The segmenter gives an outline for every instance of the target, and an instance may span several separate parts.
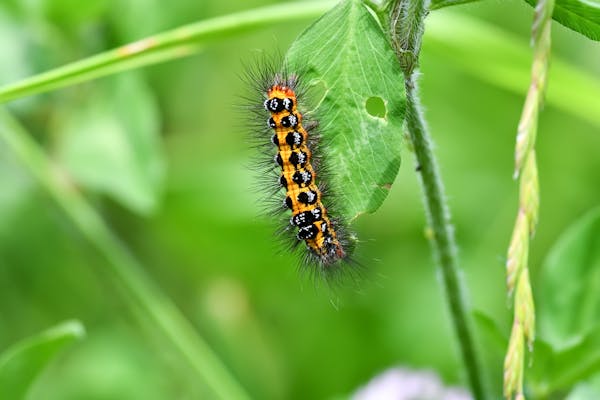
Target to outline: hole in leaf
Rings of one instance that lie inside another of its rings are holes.
[[[386,106],[384,101],[381,97],[377,96],[372,96],[367,99],[365,105],[366,110],[371,116],[381,118],[385,118],[386,112]]]

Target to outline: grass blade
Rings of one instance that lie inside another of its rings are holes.
[[[275,23],[283,23],[300,19],[317,17],[333,6],[336,2],[330,1],[304,3],[289,3],[259,8],[200,21],[142,39],[138,41],[57,68],[0,88],[0,103],[35,94],[46,92],[111,74],[160,62],[171,60],[195,53],[205,45],[213,41]]]

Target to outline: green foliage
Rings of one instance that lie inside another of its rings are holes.
[[[583,339],[600,326],[600,208],[580,219],[563,234],[550,253],[543,267],[538,293],[540,307],[539,312],[540,335],[556,349],[564,348]]]
[[[0,88],[0,102],[52,90],[108,75],[190,55],[201,50],[202,46],[231,35],[245,33],[272,22],[282,22],[286,19],[298,19],[318,15],[331,4],[327,2],[319,2],[309,6],[286,4],[233,14],[202,21],[148,37],[135,43],[94,55],[85,59],[67,64],[58,68]],[[38,10],[34,10],[32,14],[37,14]],[[83,17],[74,12],[74,16]]]
[[[323,14],[334,2],[294,2],[237,12],[260,2],[191,2],[173,7],[141,0],[33,1],[0,1],[0,102],[18,99],[7,107],[27,128],[27,133],[5,112],[0,113],[2,190],[0,197],[0,343],[3,347],[39,327],[72,315],[85,321],[91,338],[104,338],[89,348],[90,339],[71,350],[64,370],[53,364],[35,384],[31,399],[116,398],[153,393],[156,398],[199,398],[189,393],[221,391],[223,397],[281,398],[326,398],[353,391],[377,373],[398,364],[436,370],[447,383],[465,384],[423,232],[423,214],[413,167],[401,168],[399,180],[377,213],[357,220],[361,239],[360,260],[368,260],[372,279],[366,279],[360,292],[339,290],[339,300],[298,281],[294,260],[274,254],[268,221],[259,218],[247,165],[250,158],[242,129],[246,116],[231,110],[237,94],[245,90],[238,78],[243,60],[252,58],[253,49],[284,48],[305,28],[306,20]],[[527,35],[514,35],[527,27],[506,2],[481,2],[475,7],[463,6],[464,15],[433,11],[429,17],[421,59],[423,101],[453,209],[471,302],[501,322],[507,314],[501,259],[513,219],[515,185],[510,179],[516,121],[528,83],[530,60]],[[540,127],[539,156],[543,219],[531,255],[533,293],[540,280],[535,268],[565,223],[598,203],[600,158],[597,50],[565,31],[557,30],[547,101]],[[558,349],[537,341],[531,369],[531,393],[548,393],[548,377],[557,382],[550,389],[564,393],[576,382],[572,399],[596,398],[597,380],[578,383],[595,371],[597,329],[569,302],[587,330]],[[375,48],[349,29],[343,40],[354,41],[361,53],[379,49],[381,54],[361,60],[377,84],[397,88],[401,82],[387,82],[374,72],[377,67],[396,74],[374,18],[346,2],[347,16],[365,29],[364,38],[375,39]],[[365,93],[347,93],[350,81],[330,82],[340,87],[349,108],[362,110],[355,123],[379,121],[364,100],[372,95],[362,79],[351,82]],[[502,355],[506,329],[483,317],[477,318],[490,360]],[[150,47],[125,58],[113,49],[151,34],[162,40],[160,49]],[[90,82],[100,77],[161,62],[172,61],[131,74]],[[338,78],[361,68],[342,62],[333,66]],[[376,98],[402,99],[402,92],[389,93],[386,86]],[[577,336],[577,331],[558,331],[560,340]],[[359,194],[363,208],[369,209],[368,195]],[[103,368],[119,372],[118,383]],[[332,38],[322,35],[315,44],[323,44]],[[318,52],[336,59],[322,47]],[[556,372],[538,368],[554,365]]]
[[[593,379],[589,381],[583,382],[577,385],[569,394],[566,400],[586,400],[600,398],[600,376],[598,376]]]
[[[539,337],[536,341],[531,356],[531,367],[526,370],[528,386],[533,398],[545,398],[549,396],[563,395],[575,387],[578,383],[600,372],[600,328],[598,312],[600,305],[600,299],[595,286],[598,282],[597,275],[600,270],[600,210],[596,209],[578,221],[564,233],[552,249],[543,267],[541,280],[537,287],[537,298],[539,326]],[[477,311],[475,319],[488,354],[494,359],[506,349],[507,337],[490,316]],[[599,389],[597,385],[582,385],[574,390],[573,397]]]
[[[459,67],[462,71],[490,84],[519,95],[525,92],[530,80],[531,51],[527,46],[527,39],[512,34],[490,24],[452,12],[441,14],[432,13],[429,19],[424,53],[432,52],[445,57],[446,61]],[[556,54],[553,54],[550,74],[550,81],[570,81],[569,85],[549,85],[546,96],[545,103],[574,115],[600,127],[600,113],[596,112],[600,107],[600,97],[594,94],[600,92],[600,78]],[[477,41],[473,41],[473,32],[477,32]]]
[[[509,334],[509,329],[506,327],[501,327],[493,317],[482,311],[472,311],[475,330],[478,341],[478,345],[477,349],[482,353],[483,364],[488,375],[488,389],[490,393],[502,393],[502,381],[499,379],[489,379],[493,377],[501,376],[503,372],[503,359],[508,348]]]
[[[51,360],[63,349],[73,342],[82,338],[85,334],[84,328],[79,321],[68,321],[19,342],[0,354],[0,399],[23,399],[35,379]]]
[[[327,165],[334,171],[332,187],[343,199],[340,203],[344,208],[344,216],[351,220],[366,212],[371,213],[378,209],[384,201],[397,174],[400,164],[401,141],[405,107],[405,96],[401,70],[396,57],[379,24],[360,0],[350,0],[342,3],[330,11],[313,24],[294,42],[287,55],[290,70],[307,71],[302,75],[307,82],[314,82],[325,89],[325,94],[320,100],[315,111],[324,135]],[[381,100],[386,108],[384,117],[370,114],[367,104],[372,97]]]
[[[129,253],[92,206],[77,192],[70,189],[66,189],[61,175],[56,173],[45,153],[36,144],[22,126],[8,113],[0,108],[0,137],[28,170],[47,191],[61,208],[78,231],[98,252],[104,262],[105,272],[125,289],[126,298],[125,302],[137,315],[141,322],[153,324],[170,344],[173,350],[177,350],[182,360],[195,372],[204,379],[204,383],[222,398],[235,399],[245,399],[247,396],[213,353],[178,310],[162,292],[157,289],[147,277],[136,259]]]
[[[559,349],[554,348],[542,339],[537,339],[532,357],[532,368],[527,372],[530,379],[530,390],[535,394],[534,398],[542,398],[552,395],[557,395],[567,393],[577,385],[600,371],[600,330],[596,330],[577,342],[565,348]]]
[[[70,103],[64,108],[65,116],[56,130],[61,133],[58,148],[59,158],[74,181],[90,192],[108,195],[133,211],[143,214],[148,214],[155,210],[160,195],[162,191],[165,164],[160,146],[159,134],[160,124],[155,101],[146,82],[136,75],[129,74],[103,81],[94,95],[77,101],[77,105]],[[78,107],[78,112],[72,113],[73,107]]]
[[[537,393],[545,394],[568,391],[577,383],[600,371],[600,291],[597,286],[600,268],[600,209],[596,209],[579,220],[565,232],[551,250],[543,267],[541,279],[538,288],[538,311],[540,340],[536,342],[534,365],[532,372],[534,387]]]
[[[554,11],[552,16],[554,20],[578,33],[596,41],[600,40],[600,1],[596,0],[555,0]],[[431,0],[431,7],[432,10],[479,1],[481,0]],[[525,0],[530,6],[535,7],[537,0]]]
[[[600,41],[600,1],[596,0],[556,0],[554,8],[553,19],[565,26],[594,40]],[[524,0],[530,5],[535,6],[537,0]]]
[[[497,355],[503,356],[508,343],[508,335],[503,333],[503,332],[493,318],[480,311],[473,311],[473,318],[481,337],[484,338],[488,351]]]

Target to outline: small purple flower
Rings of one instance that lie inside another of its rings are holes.
[[[395,368],[385,371],[372,379],[364,386],[358,389],[351,398],[354,400],[472,400],[471,395],[465,389],[454,387],[444,387],[438,376],[433,371],[426,371],[412,370],[404,368]]]

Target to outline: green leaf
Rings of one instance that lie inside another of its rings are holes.
[[[600,371],[600,207],[583,217],[564,232],[550,252],[542,268],[537,291],[537,302],[540,340],[536,340],[533,366],[531,373],[532,389],[538,399],[554,393],[567,391],[578,382]]]
[[[598,325],[600,318],[600,208],[591,212],[578,221],[565,232],[554,246],[548,256],[542,269],[540,281],[538,285],[538,315],[540,335],[556,349],[560,349],[579,341]]]
[[[11,17],[4,9],[0,8],[0,49],[2,49],[2,61],[0,64],[0,82],[4,82],[14,80],[30,73],[30,68],[27,55],[27,30],[22,22],[20,24],[17,18]]]
[[[550,387],[555,391],[561,389],[567,389],[584,379],[599,371],[600,371],[600,328],[597,328],[588,333],[586,337],[578,343],[557,353],[554,359],[553,365],[554,367],[549,375]]]
[[[126,207],[141,214],[149,214],[156,208],[164,177],[165,165],[160,143],[158,111],[151,92],[143,80],[138,75],[128,74],[103,81],[99,88],[77,107],[69,107],[65,113],[63,125],[58,127],[62,139],[59,144],[59,153],[66,168],[77,183],[92,191],[109,195]]]
[[[0,355],[0,399],[23,399],[34,380],[37,376],[56,354],[66,346],[77,340],[81,339],[85,334],[84,328],[79,321],[68,321],[32,337],[26,339],[12,346]]]
[[[596,0],[555,0],[553,19],[563,25],[596,41],[600,41],[600,1]],[[526,2],[535,7],[537,0],[526,0]]]
[[[600,375],[596,375],[594,378],[589,381],[578,384],[569,394],[566,400],[583,400],[596,399],[600,398]]]
[[[551,394],[570,390],[574,385],[600,371],[600,327],[588,333],[585,338],[567,348],[560,350],[555,350],[543,340],[538,340],[535,345],[535,351],[533,361],[533,365],[529,374],[532,382],[533,389],[536,394],[535,398],[544,398]]]
[[[596,41],[600,40],[600,2],[597,0],[555,0],[553,15],[553,19],[563,25]],[[432,0],[430,9],[434,10],[446,7],[469,3],[480,0]],[[533,7],[537,4],[537,0],[524,0]]]
[[[315,119],[319,121],[320,133],[324,139],[325,164],[332,170],[331,185],[341,199],[342,215],[352,220],[364,212],[375,212],[387,195],[399,169],[403,121],[405,110],[405,96],[403,76],[395,55],[377,21],[360,0],[349,0],[341,3],[323,16],[300,35],[289,50],[286,59],[289,71],[301,71],[304,81],[314,83],[324,89],[324,94],[315,111]]]
[[[62,29],[69,28],[74,30],[81,27],[82,23],[97,19],[110,7],[110,0],[96,0],[83,2],[79,0],[41,0],[33,2],[24,2],[23,7],[28,8],[30,13],[39,16],[41,13],[47,19],[55,23]]]
[[[472,313],[476,328],[479,333],[479,335],[484,337],[486,345],[486,351],[492,351],[498,354],[504,354],[508,346],[508,337],[504,331],[500,328],[493,318],[481,311],[475,310]]]
[[[508,347],[508,334],[510,331],[509,327],[505,327],[506,324],[500,324],[496,321],[498,315],[493,317],[479,310],[475,310],[471,313],[474,324],[475,336],[477,341],[476,348],[479,351],[482,364],[486,366],[486,374],[489,376],[501,376],[503,372],[503,360]],[[499,379],[493,379],[487,381],[487,390],[490,398],[500,398],[502,391],[502,381]]]
[[[169,9],[167,13],[161,6],[161,0],[112,0],[111,3],[109,18],[120,40],[133,41],[152,34],[161,30],[168,24],[167,20],[177,6],[174,3]],[[140,20],[137,11],[144,8],[144,18]]]
[[[533,353],[530,357],[530,368],[526,368],[526,380],[528,389],[535,395],[531,398],[543,398],[547,396],[549,390],[548,383],[550,375],[554,366],[554,361],[556,354],[552,347],[542,339],[535,339]]]

